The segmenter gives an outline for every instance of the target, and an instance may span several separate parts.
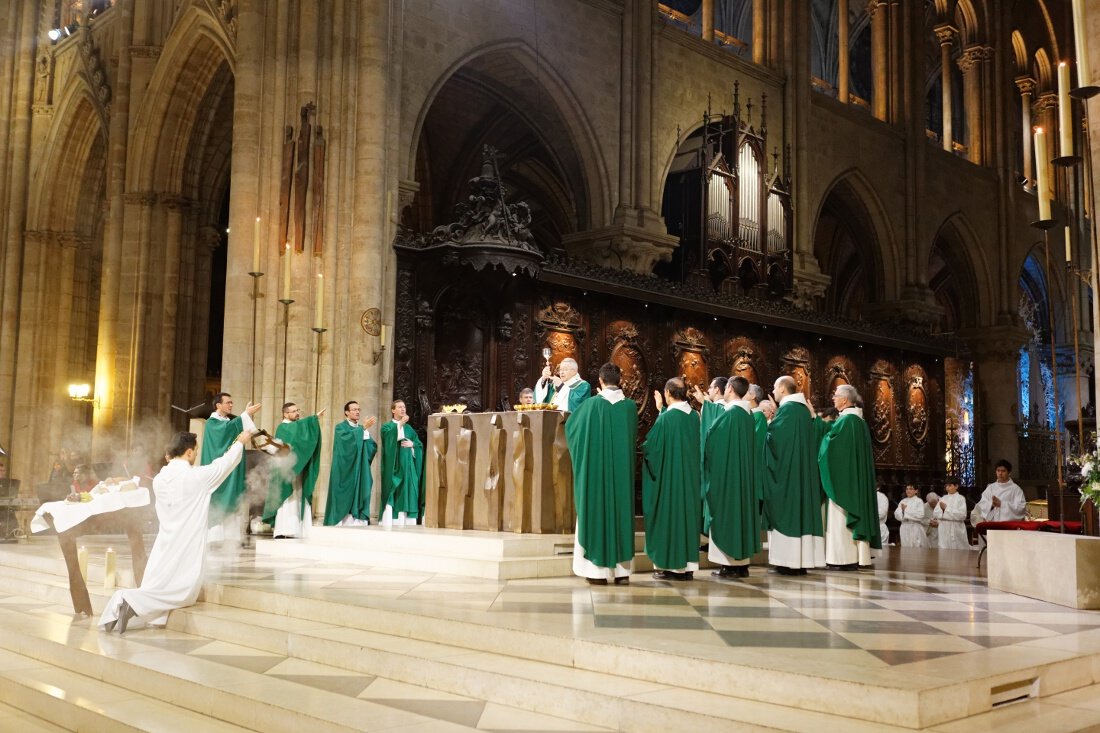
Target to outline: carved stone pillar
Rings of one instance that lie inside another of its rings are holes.
[[[180,294],[177,284],[180,278],[180,265],[183,231],[183,219],[185,211],[190,205],[190,200],[179,196],[167,196],[162,199],[166,212],[163,271],[163,278],[166,285],[163,292],[157,341],[159,350],[158,378],[161,388],[156,394],[158,415],[169,413],[176,377],[175,371],[177,346],[176,340]]]
[[[982,455],[976,457],[976,470],[979,476],[991,475],[994,461],[1004,457],[1015,465],[1019,463],[1019,445],[1017,431],[1019,411],[1019,398],[1017,364],[1019,349],[1028,341],[1028,333],[1022,328],[1014,326],[998,326],[961,332],[960,336],[967,341],[973,353],[976,368],[974,385],[979,399],[974,421],[981,441]]]
[[[963,75],[965,109],[968,128],[967,132],[968,158],[971,162],[978,164],[983,163],[982,150],[984,137],[982,127],[982,95],[981,80],[983,49],[977,46],[966,48],[958,62]]]
[[[953,152],[953,97],[951,65],[951,52],[953,40],[957,34],[957,30],[949,24],[938,25],[934,30],[941,47],[942,118],[942,141],[943,149],[948,152]]]
[[[849,87],[850,65],[849,16],[848,0],[838,0],[838,100],[847,105],[850,97]]]
[[[714,0],[702,0],[701,24],[702,22],[701,34],[704,41],[713,42],[714,38]]]
[[[873,79],[872,96],[872,113],[878,119],[886,121],[888,112],[888,51],[887,4],[882,0],[870,0],[866,9],[871,19],[871,43]]]
[[[192,315],[191,356],[191,373],[197,384],[204,385],[207,372],[207,364],[210,300],[209,284],[212,276],[212,261],[213,251],[221,244],[220,233],[214,227],[204,226],[199,229],[195,241],[194,280],[195,284]]]
[[[1027,180],[1028,189],[1035,178],[1033,162],[1032,111],[1032,99],[1037,86],[1035,79],[1028,76],[1022,76],[1015,79],[1016,85],[1021,95],[1022,152],[1023,166],[1022,174]]]

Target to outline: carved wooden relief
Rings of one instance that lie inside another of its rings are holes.
[[[762,372],[758,370],[758,365],[763,365],[764,359],[762,350],[755,340],[740,335],[726,342],[726,360],[731,365],[728,376],[739,376],[745,378],[751,384],[758,384],[768,389],[768,385],[761,385]]]
[[[485,343],[488,318],[483,304],[479,299],[464,293],[448,290],[437,304],[433,362],[435,379],[429,384],[430,403],[434,409],[443,404],[465,403],[472,412],[484,410],[483,396]]]
[[[893,366],[884,360],[878,360],[871,369],[872,383],[871,413],[869,423],[873,442],[880,446],[886,446],[891,440],[893,433],[893,420],[895,401],[892,379],[894,371]]]
[[[929,435],[929,397],[927,389],[928,378],[924,369],[918,365],[912,365],[905,372],[907,421],[909,437],[914,445],[921,449],[927,444]]]
[[[581,343],[584,333],[582,316],[571,304],[563,300],[555,300],[542,306],[536,315],[536,320],[543,335],[540,348],[549,347],[552,353],[550,359],[551,369],[556,371],[558,363],[565,358],[572,358],[578,361],[583,373],[585,366],[581,349]]]
[[[856,385],[855,370],[850,359],[845,356],[835,356],[829,360],[825,370],[825,377],[827,381],[827,397],[831,397],[834,393],[837,387],[844,385]]]
[[[794,346],[782,358],[783,373],[793,378],[797,386],[797,391],[806,396],[807,400],[811,400],[812,390],[811,379],[812,375],[811,368],[811,354],[804,346]]]
[[[638,403],[639,411],[644,408],[649,382],[645,356],[638,329],[632,321],[617,320],[608,325],[606,342],[608,355],[607,361],[618,366],[622,372],[621,385],[624,395]]]
[[[676,373],[668,375],[664,378],[677,376],[685,380],[689,394],[695,385],[705,390],[708,385],[710,378],[707,361],[709,351],[703,333],[694,327],[688,327],[675,333],[671,347],[674,360],[677,367]]]

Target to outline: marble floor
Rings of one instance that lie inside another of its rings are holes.
[[[808,674],[819,680],[841,680],[882,692],[962,688],[977,678],[1059,662],[1082,662],[1062,674],[1064,691],[1031,698],[929,727],[938,731],[1006,731],[1100,730],[1100,612],[1080,611],[988,589],[973,552],[888,549],[878,560],[875,572],[820,571],[797,577],[776,575],[754,566],[748,579],[727,581],[700,570],[692,582],[659,581],[636,573],[628,586],[590,586],[575,577],[501,581],[258,555],[248,549],[212,557],[206,599],[181,617],[217,616],[220,604],[251,594],[280,599],[285,608],[267,608],[257,600],[255,612],[292,613],[293,604],[315,602],[376,613],[396,612],[412,626],[393,633],[442,642],[466,628],[482,629],[484,649],[517,657],[581,666],[582,644],[660,656],[652,659],[687,660],[686,670],[707,662],[736,665],[738,670]],[[124,638],[127,645],[166,651],[256,675],[409,713],[416,718],[467,729],[509,731],[608,729],[563,713],[561,717],[540,712],[492,701],[491,696],[465,695],[355,670],[355,665],[332,665],[199,633],[174,616],[168,630],[141,629],[139,624]],[[779,730],[897,730],[919,726],[866,722],[830,714],[845,710],[843,700],[832,710],[788,716],[782,706],[744,701],[736,706],[741,714]],[[79,626],[84,646],[95,634],[88,621],[73,621],[70,607],[0,585],[0,624],[19,615],[43,618],[50,624]],[[628,656],[587,659],[585,668],[639,679],[651,672],[634,672]],[[48,541],[0,548],[0,556],[48,557],[57,547]],[[0,706],[1,730],[20,713]],[[323,639],[332,622],[326,618],[311,631]],[[669,689],[655,684],[636,693],[657,695]],[[648,681],[669,683],[656,672]]]

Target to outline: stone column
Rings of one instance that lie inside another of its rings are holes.
[[[1015,82],[1021,96],[1022,145],[1023,175],[1027,180],[1027,185],[1030,190],[1035,174],[1033,163],[1032,109],[1032,99],[1037,86],[1035,80],[1027,75],[1016,78]]]
[[[633,94],[635,102],[634,149],[635,172],[634,193],[634,206],[642,218],[653,214],[651,170],[652,166],[652,118],[653,98],[652,91],[653,69],[653,22],[657,7],[649,0],[630,0],[637,6],[634,11],[635,27],[634,58],[634,77]]]
[[[199,229],[195,241],[194,278],[194,289],[191,345],[191,373],[198,394],[203,394],[207,370],[210,294],[208,285],[212,276],[212,254],[220,244],[220,234],[214,227],[204,226]]]
[[[702,22],[701,34],[704,41],[713,42],[714,38],[714,0],[702,0],[701,24]]]
[[[766,50],[767,64],[773,68],[778,69],[782,68],[784,57],[783,35],[786,31],[784,21],[785,3],[790,0],[754,0],[754,10],[756,5],[762,3],[766,14],[766,21],[767,43]]]
[[[953,152],[953,89],[951,67],[951,53],[952,43],[957,31],[954,27],[948,24],[944,24],[935,27],[934,31],[941,47],[942,120],[942,141],[943,149],[949,153]]]
[[[888,109],[888,53],[887,4],[882,0],[870,0],[866,9],[871,19],[871,33],[873,84],[872,97],[872,113],[878,119],[887,121]]]
[[[176,383],[175,364],[178,345],[176,341],[178,308],[180,297],[179,281],[183,231],[183,214],[190,203],[186,198],[178,196],[166,196],[161,199],[166,211],[163,256],[163,277],[165,284],[161,306],[159,336],[156,340],[159,348],[159,362],[157,376],[161,387],[156,393],[156,412],[162,415],[169,413],[173,391],[173,387]]]
[[[1027,340],[1028,335],[1024,329],[1011,326],[998,326],[959,334],[968,342],[975,357],[975,384],[980,400],[975,419],[983,455],[975,457],[977,475],[989,475],[996,460],[1004,458],[1018,466],[1019,450],[1017,430],[1020,411],[1017,372],[1017,362],[1019,350]]]
[[[133,37],[133,0],[120,0],[115,7],[118,16],[118,61],[112,97],[107,168],[107,192],[110,203],[110,214],[105,228],[94,391],[98,401],[93,412],[93,452],[97,452],[100,442],[108,446],[112,438],[110,432],[115,424],[116,380],[115,363],[120,344],[118,339],[119,299],[123,253],[123,232],[125,220],[124,194],[128,145],[130,89],[132,66],[130,49]]]
[[[623,7],[621,30],[620,69],[620,109],[618,187],[618,200],[614,216],[616,222],[625,222],[633,204],[633,160],[632,156],[633,144],[633,69],[632,65],[633,51],[633,14],[636,8],[633,4],[628,2]]]
[[[849,103],[850,96],[849,87],[850,65],[849,17],[848,0],[838,0],[838,99],[845,104]]]
[[[967,144],[968,148],[968,159],[977,164],[983,164],[982,153],[983,142],[982,115],[981,65],[983,49],[977,46],[973,46],[966,49],[958,61],[959,67],[963,73],[964,99],[968,130]]]
[[[759,65],[764,65],[768,63],[769,41],[769,24],[770,4],[769,0],[754,0],[753,4],[752,45],[752,56],[753,62]]]

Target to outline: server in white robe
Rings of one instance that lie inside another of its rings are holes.
[[[906,498],[902,499],[895,511],[895,518],[901,522],[900,543],[902,547],[923,548],[928,547],[926,530],[928,521],[925,503],[918,494],[918,489],[912,485],[906,485]]]
[[[977,506],[984,521],[1016,521],[1024,519],[1026,512],[1026,499],[1021,488],[1011,478],[1012,464],[1002,458],[995,466],[997,480],[987,485]]]
[[[948,477],[945,484],[946,494],[942,497],[933,513],[933,521],[938,522],[938,541],[940,549],[970,549],[965,523],[967,513],[965,496],[958,493],[958,478]]]
[[[927,528],[926,532],[928,540],[928,548],[938,549],[939,545],[938,536],[938,523],[934,517],[934,511],[938,505],[940,497],[934,492],[930,492],[925,496],[926,508]]]
[[[168,463],[153,480],[159,529],[140,588],[117,590],[106,606],[99,622],[100,630],[112,631],[117,624],[122,634],[130,618],[136,615],[152,626],[164,626],[171,610],[192,605],[198,596],[203,580],[207,543],[207,524],[211,495],[241,461],[244,448],[252,433],[246,430],[240,434],[224,455],[207,465],[195,467],[197,436],[193,433],[176,433],[166,452]]]
[[[878,515],[880,524],[880,536],[883,547],[893,544],[889,542],[889,530],[887,525],[887,521],[889,509],[889,499],[883,491],[877,490]]]

